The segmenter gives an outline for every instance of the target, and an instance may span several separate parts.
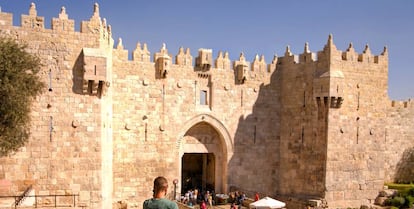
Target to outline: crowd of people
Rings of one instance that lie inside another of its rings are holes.
[[[242,207],[243,203],[243,202],[246,198],[246,194],[242,192],[237,191],[229,194],[229,201],[231,204],[230,209],[236,209],[236,205],[239,209]]]
[[[197,188],[193,190],[188,190],[180,199],[181,203],[191,206],[199,205],[200,209],[207,209],[212,208],[212,206],[217,204],[221,204],[220,197],[222,197],[218,195],[216,196],[213,191],[200,192]],[[230,209],[241,209],[246,198],[246,194],[242,192],[236,191],[235,192],[231,192],[227,195],[223,195],[227,197],[225,203],[229,203],[231,204]],[[254,197],[254,201],[260,200],[259,199],[259,195],[257,192]]]
[[[168,185],[168,180],[164,177],[160,176],[154,179],[153,193],[153,197],[144,201],[143,205],[143,209],[157,209],[161,208],[166,209],[178,209],[178,205],[176,203],[165,198],[167,193]],[[216,196],[214,191],[201,192],[197,189],[187,191],[180,199],[181,203],[186,204],[189,206],[199,205],[200,209],[212,209],[216,202]],[[243,202],[246,198],[246,194],[242,192],[237,191],[229,193],[228,197],[225,203],[231,203],[230,209],[242,209]],[[259,196],[256,192],[254,199],[255,201],[259,200]]]
[[[198,204],[199,204],[201,209],[212,208],[213,204],[215,204],[214,198],[215,196],[214,191],[210,192],[211,191],[201,192],[197,189],[193,189],[195,190],[190,190],[185,193],[180,199],[181,203],[191,206]]]

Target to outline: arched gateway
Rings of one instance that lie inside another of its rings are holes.
[[[178,137],[179,153],[179,169],[177,173],[180,178],[181,193],[185,193],[189,189],[197,188],[206,191],[213,190],[217,193],[227,193],[228,188],[227,183],[227,165],[233,154],[233,143],[229,133],[222,123],[211,115],[203,114],[194,117],[184,124],[182,131]]]

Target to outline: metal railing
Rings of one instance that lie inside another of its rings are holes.
[[[15,206],[17,206],[22,203],[29,193],[30,192],[31,192],[33,188],[31,184],[23,193],[23,194],[19,196],[19,197],[15,199]]]
[[[24,195],[14,196],[0,196],[0,199],[10,198],[14,198],[14,208],[17,208],[26,198],[33,197],[35,198],[34,205],[35,208],[39,207],[37,206],[46,207],[76,207],[76,197],[80,196],[78,195],[80,194],[66,194],[64,195],[28,195],[22,196]],[[38,204],[38,198],[48,198],[53,199],[53,203],[51,204]],[[60,197],[71,197],[71,202],[69,205],[67,202],[63,203],[58,203],[58,198]]]

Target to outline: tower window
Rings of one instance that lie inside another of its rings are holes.
[[[207,91],[205,90],[201,90],[200,93],[200,105],[205,105],[209,104],[207,102]]]

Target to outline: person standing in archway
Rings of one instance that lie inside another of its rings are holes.
[[[200,209],[207,209],[206,204],[204,200],[202,200],[200,205]]]
[[[213,208],[212,200],[212,196],[210,192],[208,190],[207,193],[208,205],[210,209]]]
[[[256,192],[255,195],[254,201],[258,201],[260,198],[258,192]]]
[[[161,209],[159,208],[166,209],[178,209],[178,205],[174,202],[170,200],[166,199],[166,197],[168,186],[168,182],[166,178],[161,176],[158,177],[154,179],[153,192],[153,198],[145,200],[143,204],[143,209]]]

